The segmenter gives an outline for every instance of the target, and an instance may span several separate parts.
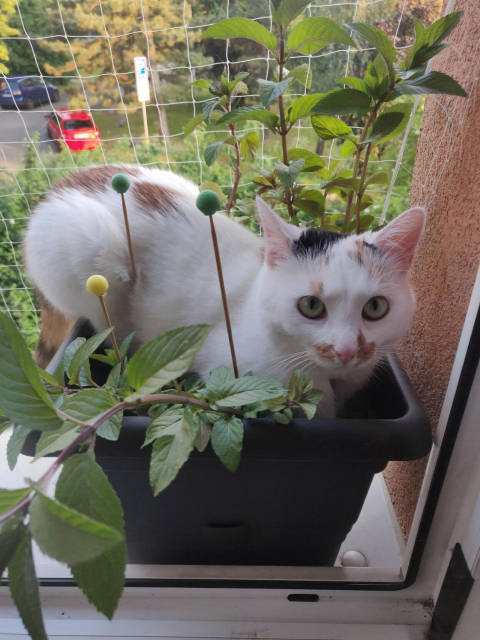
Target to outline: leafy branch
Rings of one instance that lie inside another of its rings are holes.
[[[150,341],[129,358],[127,354],[133,335],[127,337],[116,352],[110,349],[98,351],[111,329],[87,339],[78,337],[68,347],[54,376],[36,367],[25,342],[12,320],[2,312],[0,316],[0,402],[2,430],[8,425],[7,419],[17,423],[8,444],[7,456],[12,469],[28,435],[34,431],[40,432],[34,459],[58,453],[56,458],[40,480],[15,491],[0,489],[0,575],[8,567],[11,593],[25,626],[34,640],[46,639],[31,546],[32,538],[46,555],[69,566],[75,581],[95,607],[110,619],[113,615],[123,591],[126,561],[126,541],[121,503],[101,468],[95,463],[94,448],[97,437],[115,440],[120,436],[122,412],[127,411],[147,412],[151,419],[145,434],[144,446],[151,445],[150,482],[155,496],[166,489],[175,478],[195,447],[201,452],[210,444],[226,468],[233,473],[239,466],[243,441],[243,418],[270,417],[284,424],[289,423],[298,408],[312,419],[323,394],[300,372],[294,372],[288,389],[277,381],[248,374],[236,379],[227,367],[215,367],[206,381],[187,374],[211,327],[204,325],[178,328]],[[100,361],[112,367],[102,387],[95,379],[95,361]],[[61,468],[53,499],[46,495],[50,482]]]
[[[227,201],[227,213],[234,209],[240,180],[245,173],[256,172],[253,182],[258,186],[257,194],[268,198],[272,205],[284,205],[290,222],[301,226],[320,227],[326,230],[361,233],[375,224],[374,215],[361,215],[375,200],[366,192],[371,184],[388,184],[389,176],[386,172],[368,175],[369,163],[373,147],[387,142],[404,131],[410,118],[412,105],[401,100],[405,96],[435,93],[467,97],[465,91],[453,78],[436,71],[427,71],[427,63],[448,46],[444,41],[459,22],[463,12],[455,12],[440,19],[427,28],[415,19],[415,42],[405,56],[403,51],[397,51],[384,31],[377,27],[362,23],[351,23],[341,26],[327,18],[311,17],[294,21],[308,3],[303,0],[283,0],[272,10],[273,34],[255,20],[236,18],[223,20],[207,28],[201,37],[222,39],[245,38],[253,40],[266,48],[278,63],[273,80],[258,80],[261,105],[240,106],[240,102],[218,113],[217,125],[225,126],[237,142],[242,135],[230,128],[240,122],[254,122],[266,127],[281,140],[281,159],[270,172],[255,169],[254,160],[259,147],[258,134],[251,132],[256,138],[247,161],[242,163],[235,143],[236,158],[228,161],[235,172],[234,184]],[[311,55],[328,46],[336,44],[358,48],[350,33],[377,51],[377,57],[367,65],[363,77],[345,77],[336,81],[344,86],[322,94],[308,94],[290,101],[285,92],[295,82],[300,82],[308,91],[312,84],[312,73],[307,64],[302,64],[288,71],[285,65],[293,60],[293,54]],[[306,117],[320,139],[342,142],[341,155],[345,160],[353,156],[353,168],[340,170],[338,161],[330,161],[328,168],[322,157],[307,149],[289,148],[288,135],[292,127]],[[210,145],[204,152],[207,165],[226,160],[220,149],[231,142],[227,139]],[[339,196],[345,204],[345,214],[326,212],[326,206],[331,195]],[[365,122],[358,137],[340,116],[365,117]],[[216,84],[201,79],[194,83],[214,93]],[[319,188],[308,186],[309,174],[316,174],[320,180]],[[254,211],[253,202],[241,201],[240,212]],[[197,116],[185,127],[186,134],[203,121]],[[278,100],[278,114],[270,109]],[[220,188],[215,187],[218,193],[226,199]]]

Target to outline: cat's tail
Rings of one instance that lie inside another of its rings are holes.
[[[41,293],[37,289],[37,299],[39,300],[41,311],[41,332],[39,341],[34,354],[34,359],[37,365],[42,368],[46,368],[56,352],[64,341],[75,322],[75,318],[67,317],[56,309],[43,297]]]

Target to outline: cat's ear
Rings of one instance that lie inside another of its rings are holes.
[[[416,206],[406,211],[392,221],[383,229],[373,234],[373,243],[386,254],[392,256],[403,270],[408,270],[412,261],[415,250],[423,231],[425,222],[425,211],[423,207]]]
[[[265,257],[268,265],[273,268],[281,261],[285,260],[291,256],[291,242],[299,238],[302,233],[301,229],[287,223],[281,218],[258,196],[256,200],[258,211],[264,231],[266,240],[266,253]]]

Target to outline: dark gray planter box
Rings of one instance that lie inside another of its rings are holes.
[[[234,475],[225,469],[210,447],[202,454],[195,450],[172,484],[155,499],[149,484],[148,474],[150,447],[141,450],[149,417],[124,416],[120,439],[116,443],[97,438],[96,457],[119,495],[125,511],[129,563],[143,564],[332,566],[343,541],[358,518],[374,476],[385,468],[388,462],[420,459],[429,453],[432,442],[429,422],[420,402],[396,356],[390,355],[387,364],[358,396],[374,417],[322,420],[295,419],[290,425],[281,425],[272,420],[260,419],[245,421],[244,445],[240,467]],[[36,437],[31,433],[23,452],[33,456]],[[84,324],[78,323],[69,339],[89,333]],[[51,365],[63,356],[58,353]]]

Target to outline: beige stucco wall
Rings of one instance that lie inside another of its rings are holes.
[[[447,73],[460,82],[470,95],[469,99],[436,95],[427,97],[411,189],[411,205],[421,204],[427,208],[427,225],[411,273],[411,281],[417,296],[418,308],[412,327],[404,343],[399,350],[400,356],[426,408],[434,429],[438,420],[475,277],[480,260],[480,98],[478,84],[480,65],[480,2],[476,0],[458,0],[449,4],[449,10],[465,10],[464,18],[449,39],[451,46],[436,58],[434,69]],[[423,477],[426,461],[411,463],[391,463],[386,471],[386,478],[400,523],[405,533],[409,530]]]

